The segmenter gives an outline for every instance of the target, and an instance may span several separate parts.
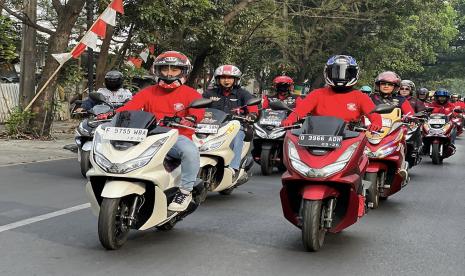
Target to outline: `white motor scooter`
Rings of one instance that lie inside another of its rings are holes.
[[[245,139],[241,155],[241,163],[239,172],[237,177],[234,177],[234,171],[230,166],[234,153],[231,147],[231,143],[241,129],[241,123],[252,125],[254,123],[241,116],[230,115],[218,109],[208,108],[204,118],[201,123],[197,124],[196,134],[192,136],[194,143],[198,146],[200,154],[200,165],[199,178],[205,181],[206,189],[204,194],[201,195],[201,201],[205,200],[208,191],[214,192],[218,192],[223,195],[230,195],[236,187],[247,182],[249,178],[249,171],[253,165],[253,160],[250,154],[250,150],[252,137]],[[259,104],[261,100],[254,98],[248,101],[247,106],[251,106]],[[250,135],[253,136],[253,129],[250,127]]]
[[[180,160],[174,160],[166,155],[178,139],[178,130],[164,127],[157,126],[155,118],[151,113],[140,111],[127,111],[116,114],[111,123],[99,126],[95,132],[91,156],[92,168],[86,173],[89,180],[86,186],[86,192],[90,202],[93,213],[98,216],[98,233],[101,244],[107,249],[119,249],[125,242],[131,229],[145,230],[154,227],[163,230],[171,230],[177,222],[194,211],[200,203],[199,196],[205,188],[203,181],[198,181],[194,187],[193,194],[193,200],[185,211],[179,212],[171,212],[167,208],[177,191],[181,178]],[[212,100],[200,99],[191,104],[188,108],[204,108],[210,104]]]

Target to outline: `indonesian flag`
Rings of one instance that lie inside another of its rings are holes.
[[[146,62],[149,56],[149,55],[153,55],[155,51],[155,45],[153,44],[149,44],[148,47],[143,50],[139,55],[145,63]]]
[[[113,0],[92,26],[83,37],[76,47],[69,53],[63,53],[51,54],[61,66],[72,57],[77,58],[84,52],[87,47],[94,49],[96,49],[99,37],[103,39],[106,34],[106,23],[115,26],[116,24],[116,13],[124,14],[123,0]]]
[[[139,58],[135,57],[129,57],[127,61],[127,64],[133,67],[137,68],[141,68],[143,60]]]

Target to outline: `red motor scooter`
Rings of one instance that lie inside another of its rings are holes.
[[[409,166],[405,159],[406,157],[406,140],[407,128],[403,127],[402,117],[400,108],[396,108],[388,114],[382,114],[383,127],[379,134],[366,133],[369,142],[365,151],[369,158],[369,164],[364,177],[366,180],[371,182],[367,195],[368,206],[374,209],[378,207],[380,198],[385,199],[390,196],[401,190],[401,187],[408,183],[408,177],[407,170]]]
[[[302,230],[303,244],[308,251],[318,251],[323,244],[326,232],[337,233],[353,224],[364,215],[367,209],[365,205],[365,192],[368,187],[363,186],[370,182],[362,182],[362,178],[368,165],[368,157],[363,153],[368,140],[364,133],[349,130],[344,121],[336,117],[320,116],[306,117],[302,125],[296,125],[284,128],[302,127],[287,132],[284,142],[284,163],[287,169],[282,178],[282,188],[280,194],[284,217]],[[270,104],[272,109],[289,109],[280,102]],[[379,106],[373,112],[379,112],[387,107]]]
[[[428,121],[424,123],[422,128],[423,134],[424,153],[430,156],[432,160],[433,164],[442,164],[444,159],[454,155],[456,150],[453,144],[453,137],[456,130],[455,124],[451,120],[451,114],[434,113],[429,115]],[[428,112],[432,110],[432,108],[428,108]]]

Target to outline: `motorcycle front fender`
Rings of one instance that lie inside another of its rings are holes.
[[[335,197],[339,196],[339,191],[331,187],[323,185],[306,185],[302,190],[302,197],[303,199],[312,200],[321,200],[330,197]]]
[[[82,145],[82,150],[85,151],[90,151],[92,148],[92,140],[85,142],[83,146]]]
[[[262,150],[267,149],[271,149],[273,148],[273,144],[269,142],[263,142],[261,146]]]
[[[142,195],[145,191],[145,184],[141,182],[133,182],[116,180],[112,180],[105,183],[105,185],[101,194],[101,198],[120,198],[128,195],[135,194]]]

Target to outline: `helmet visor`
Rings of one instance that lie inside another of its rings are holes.
[[[334,82],[338,82],[340,81],[344,82],[349,81],[357,76],[357,72],[356,68],[353,67],[348,64],[335,64],[333,65],[328,67],[327,72],[328,77]]]

